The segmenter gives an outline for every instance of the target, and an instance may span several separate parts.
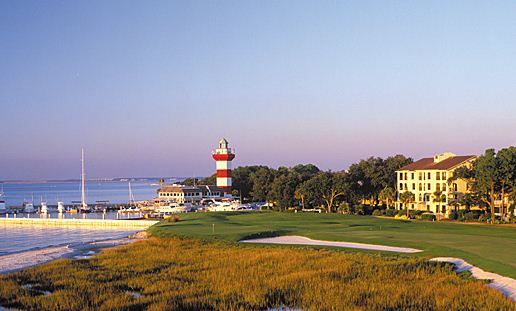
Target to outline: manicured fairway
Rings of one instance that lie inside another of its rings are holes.
[[[178,236],[222,240],[233,242],[248,238],[281,235],[299,235],[324,240],[357,242],[416,248],[424,251],[418,254],[402,256],[426,256],[430,257],[441,256],[458,257],[489,271],[516,278],[516,227],[463,224],[440,222],[407,221],[366,216],[357,216],[332,214],[260,212],[221,212],[217,213],[192,213],[180,215],[181,222],[161,222],[148,229],[152,235],[165,237]]]

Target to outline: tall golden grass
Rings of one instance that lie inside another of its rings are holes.
[[[87,260],[61,260],[0,277],[0,304],[16,308],[38,310],[136,310],[140,309],[157,310],[260,310],[281,306],[296,307],[307,310],[514,310],[516,305],[479,281],[464,279],[454,273],[450,265],[425,262],[422,258],[411,258],[311,249],[243,246],[194,240],[152,238],[152,239],[105,251],[99,255]],[[45,296],[44,290],[52,292]]]

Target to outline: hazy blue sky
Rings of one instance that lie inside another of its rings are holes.
[[[236,165],[264,164],[273,166],[312,162],[324,169],[339,170],[362,158],[400,153],[416,158],[446,151],[462,154],[477,154],[489,147],[498,148],[516,144],[516,1],[282,1],[0,1],[0,179],[75,178],[80,174],[80,147],[86,148],[89,177],[208,175],[215,171],[210,151],[224,135],[237,150]]]

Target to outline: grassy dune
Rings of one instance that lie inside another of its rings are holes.
[[[11,307],[38,310],[104,310],[109,309],[132,310],[145,308],[151,310],[221,310],[263,310],[277,306],[301,307],[306,310],[492,310],[513,310],[516,305],[494,290],[487,288],[482,282],[463,278],[454,273],[450,265],[429,263],[421,258],[359,253],[348,253],[325,249],[313,249],[239,246],[231,243],[173,238],[152,238],[148,240],[104,251],[90,260],[61,260],[12,274],[0,276],[0,304]]]
[[[300,235],[316,239],[369,243],[415,248],[425,250],[413,256],[448,256],[461,258],[488,271],[511,277],[516,279],[516,227],[504,227],[500,226],[463,224],[440,222],[406,221],[366,216],[357,216],[333,214],[289,213],[266,212],[258,213],[192,213],[179,216],[182,220],[177,223],[159,223],[148,230],[154,235],[164,237],[179,236],[215,240],[236,241],[249,237],[255,237],[267,235]],[[215,233],[211,232],[215,223]]]

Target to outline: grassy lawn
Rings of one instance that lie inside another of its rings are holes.
[[[257,212],[222,212],[218,213],[192,213],[181,215],[179,223],[161,222],[148,229],[154,236],[169,237],[177,236],[234,242],[250,237],[257,237],[261,235],[298,235],[324,240],[358,242],[417,248],[424,252],[406,256],[421,256],[430,257],[441,256],[458,257],[489,271],[516,278],[516,228],[487,225],[476,225],[439,222],[407,221],[366,216],[357,216],[334,214]],[[213,224],[215,224],[215,233],[213,233]]]

